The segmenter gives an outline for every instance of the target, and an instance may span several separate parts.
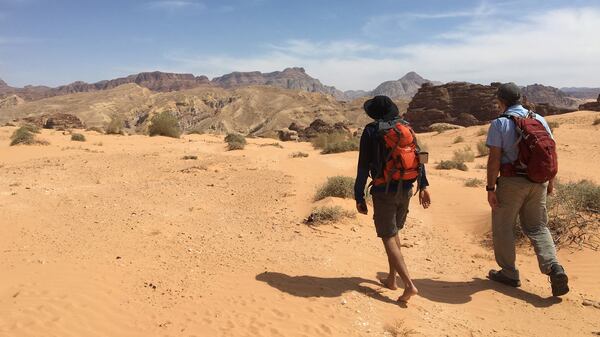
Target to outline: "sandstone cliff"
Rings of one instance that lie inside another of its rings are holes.
[[[577,108],[579,102],[575,99],[567,96],[564,92],[554,87],[541,85],[542,84],[533,84],[522,88],[522,93],[524,97],[526,97],[528,101],[537,104],[541,103],[546,104],[560,108],[565,108],[569,109],[573,108]]]

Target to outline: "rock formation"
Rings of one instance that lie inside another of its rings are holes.
[[[36,125],[36,126],[48,129],[83,129],[84,125],[82,121],[77,117],[73,115],[69,114],[61,113],[55,113],[53,114],[46,114],[38,116],[32,117],[27,117],[22,119],[25,123]]]
[[[415,72],[409,72],[400,79],[393,81],[386,81],[381,84],[371,92],[371,96],[380,95],[384,95],[396,99],[409,99],[414,96],[422,85],[426,83],[437,84],[442,84],[440,83],[434,83],[431,81],[423,78]]]
[[[579,110],[585,110],[596,111],[600,111],[600,94],[599,94],[596,102],[591,102],[585,103],[579,106]]]
[[[344,133],[351,134],[350,130],[347,125],[343,122],[337,122],[332,124],[326,122],[321,119],[315,119],[309,126],[303,129],[299,129],[298,124],[292,123],[288,129],[297,131],[299,139],[305,141],[315,137],[321,134]]]
[[[599,95],[600,95],[600,88],[578,87],[562,87],[564,88],[559,89],[570,97],[572,97],[582,99],[589,99],[593,100],[594,99]]]
[[[560,108],[574,109],[577,108],[578,102],[576,99],[569,97],[565,93],[558,89],[550,86],[546,86],[539,84],[533,84],[522,88],[522,95],[530,102],[537,104],[541,103]]]

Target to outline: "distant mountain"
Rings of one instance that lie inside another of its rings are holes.
[[[545,86],[540,84],[533,84],[522,88],[522,94],[526,97],[528,102],[532,102],[538,104],[543,103],[562,108],[577,108],[581,102],[576,99],[572,98],[557,88],[549,86]]]
[[[340,99],[344,98],[344,93],[332,86],[325,86],[318,80],[306,74],[305,69],[298,67],[287,68],[282,71],[278,71],[267,73],[262,73],[257,71],[251,72],[235,72],[218,77],[212,79],[211,83],[216,86],[222,87],[227,89],[245,86],[258,85],[266,85],[286,89],[291,89],[328,94]]]
[[[577,87],[564,87],[560,89],[560,90],[568,95],[568,96],[577,98],[582,99],[593,99],[597,98],[600,93],[600,88]]]
[[[425,83],[430,83],[435,85],[442,84],[439,82],[434,82],[423,78],[415,72],[409,72],[400,79],[393,81],[386,81],[381,84],[371,92],[371,96],[382,95],[397,99],[411,99],[418,91],[421,86]]]

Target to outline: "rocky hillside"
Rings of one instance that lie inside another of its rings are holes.
[[[596,102],[588,102],[583,104],[579,106],[579,110],[585,110],[596,111],[600,111],[600,93],[597,98]]]
[[[549,105],[561,108],[576,108],[580,102],[576,99],[570,97],[566,94],[560,90],[554,87],[541,85],[542,84],[533,84],[522,88],[522,94],[526,97],[528,102],[537,103],[535,104],[542,103],[549,104]]]
[[[463,82],[454,82],[438,86],[425,84],[421,87],[408,106],[406,117],[417,131],[428,131],[428,127],[434,123],[447,123],[465,126],[484,124],[498,115],[498,108],[495,101],[498,83],[487,85],[474,84]],[[547,103],[534,104],[529,101],[529,108],[542,115],[562,114],[576,110],[562,107],[557,107]]]
[[[560,90],[566,94],[571,97],[582,99],[591,100],[595,99],[599,94],[600,96],[600,88],[577,87],[564,87],[560,89]]]
[[[426,83],[437,84],[441,84],[441,83],[428,80],[423,78],[415,72],[409,72],[401,78],[397,80],[384,82],[374,89],[371,93],[372,96],[379,95],[384,95],[396,99],[411,99],[417,92],[422,85]]]

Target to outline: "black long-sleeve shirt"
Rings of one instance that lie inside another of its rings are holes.
[[[357,173],[354,188],[355,201],[360,202],[364,202],[365,187],[370,172],[372,176],[376,174],[375,169],[376,161],[375,157],[380,145],[377,139],[376,131],[376,126],[373,124],[368,124],[365,128],[361,136],[360,143]],[[423,188],[430,185],[429,184],[426,176],[425,167],[423,164],[420,185]],[[408,189],[412,188],[416,179],[412,179],[403,181],[402,189]],[[386,185],[374,186],[371,187],[371,193],[376,192],[382,192],[386,190]],[[394,181],[389,183],[388,192],[396,192],[398,188],[398,182]]]

